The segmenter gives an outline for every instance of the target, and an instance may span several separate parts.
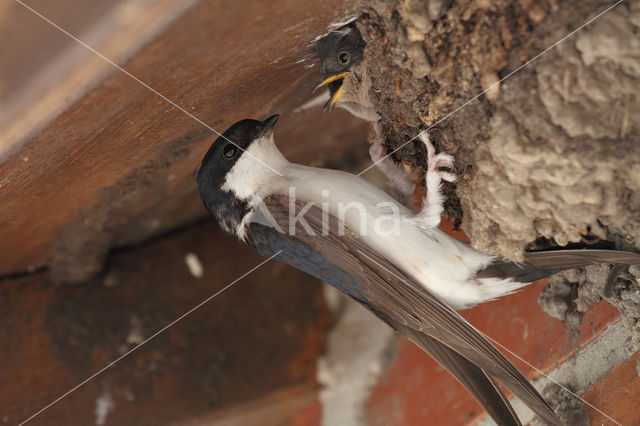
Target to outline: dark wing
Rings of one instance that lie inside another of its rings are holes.
[[[521,373],[487,339],[456,312],[369,247],[355,234],[347,228],[341,229],[336,219],[329,215],[323,228],[323,212],[315,207],[311,207],[304,216],[305,226],[296,226],[296,233],[294,237],[283,235],[264,237],[276,231],[261,224],[248,224],[247,243],[265,256],[270,256],[277,250],[298,250],[299,256],[280,256],[281,260],[333,284],[399,329],[403,333],[434,351],[442,360],[456,352],[459,356],[450,361],[448,369],[459,370],[456,377],[468,372],[470,363],[475,365],[474,375],[464,377],[470,386],[479,389],[487,389],[489,385],[486,378],[477,373],[482,370],[500,381],[549,424],[562,424],[555,413]],[[272,196],[266,200],[264,205],[272,219],[282,229],[289,230],[288,198],[284,196]],[[490,412],[511,413],[511,407],[504,407],[504,397],[494,391],[492,404],[499,404],[500,408],[486,408]],[[442,346],[433,346],[433,339],[451,349],[442,351]],[[308,255],[313,256],[309,261],[298,259]],[[419,339],[420,334],[425,334],[431,339]],[[347,285],[340,281],[339,276],[347,279]],[[460,358],[466,359],[468,363],[460,364]],[[478,401],[485,404],[488,398],[482,398]],[[302,210],[302,203],[298,202],[297,209]]]
[[[511,425],[520,426],[521,424],[516,414],[507,398],[496,383],[480,368],[445,345],[425,334],[412,329],[393,321],[386,321],[393,328],[412,341],[426,352],[460,382],[494,420],[500,426]]]
[[[603,264],[626,265],[640,264],[640,254],[632,252],[595,249],[583,249],[579,250],[556,250],[525,253],[525,261],[516,263],[508,260],[498,260],[476,274],[476,278],[509,278],[521,282],[529,282],[544,278],[564,270],[591,265]]]
[[[270,257],[279,250],[295,253],[299,256],[280,259],[291,265],[332,284],[366,306],[393,328],[411,340],[431,356],[461,383],[474,397],[493,419],[500,425],[521,425],[508,400],[500,389],[484,371],[462,357],[445,345],[427,335],[414,330],[388,318],[374,307],[361,298],[360,292],[362,288],[356,279],[332,264],[317,251],[294,237],[290,237],[281,234],[273,228],[253,223],[248,234],[247,243],[256,250],[266,257]]]

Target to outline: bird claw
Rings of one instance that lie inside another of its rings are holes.
[[[423,142],[427,151],[427,174],[434,173],[443,180],[450,182],[454,182],[457,178],[455,171],[454,160],[453,156],[443,152],[436,154],[435,149],[429,138],[428,133],[425,131],[419,135],[419,139]]]

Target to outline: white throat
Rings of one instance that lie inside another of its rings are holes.
[[[276,147],[272,133],[254,141],[238,160],[227,175],[221,189],[232,192],[236,198],[253,204],[268,195],[267,190],[272,187],[269,182],[281,179],[280,175],[289,163]]]

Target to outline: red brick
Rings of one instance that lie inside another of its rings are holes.
[[[640,425],[640,379],[637,364],[640,359],[640,350],[630,358],[622,363],[580,396],[623,425]],[[585,406],[591,421],[591,425],[614,425],[615,423],[591,407]]]
[[[314,402],[307,407],[301,411],[294,417],[292,422],[292,426],[320,426],[322,422],[322,406],[319,400],[315,400]]]
[[[324,352],[325,335],[331,321],[319,283],[300,272],[275,262],[269,262],[102,373],[34,419],[33,424],[57,424],[74,425],[94,423],[96,399],[108,390],[115,408],[107,417],[107,424],[129,425],[150,424],[188,424],[194,419],[208,418],[257,419],[252,425],[287,424],[317,400],[316,366],[318,357]],[[109,258],[111,286],[104,286],[101,279],[77,286],[55,286],[45,273],[0,281],[0,311],[5,315],[0,332],[0,418],[16,425],[106,365],[132,346],[128,341],[134,316],[141,323],[141,336],[149,336],[264,260],[229,236],[222,235],[212,220],[137,248],[119,252]],[[205,274],[197,279],[190,274],[184,259],[187,252],[197,253]],[[273,422],[259,422],[267,416]],[[256,414],[246,411],[255,406]]]
[[[317,386],[304,384],[281,389],[264,395],[252,401],[182,422],[175,423],[174,426],[198,426],[202,425],[231,426],[281,426],[285,425],[300,426],[319,426],[319,422],[314,423],[316,413],[320,413],[317,397]]]
[[[432,424],[461,425],[467,424],[474,418],[482,414],[482,410],[475,401],[455,379],[420,349],[407,341],[400,341],[397,346],[395,362],[373,391],[368,406],[368,420],[370,425],[400,426]]]
[[[461,314],[479,329],[516,354],[542,371],[548,371],[552,368],[572,355],[577,349],[590,341],[608,326],[619,319],[619,314],[615,308],[606,302],[599,303],[585,313],[577,342],[571,335],[570,331],[562,322],[547,315],[540,307],[537,301],[540,293],[548,283],[545,279],[532,284],[518,293],[507,296],[499,300],[483,304]],[[528,378],[539,376],[534,369],[504,350],[500,348]]]
[[[539,294],[547,284],[547,280],[539,280],[517,293],[460,313],[480,330],[539,369],[546,372],[573,354],[580,347],[589,342],[609,325],[617,321],[619,317],[617,310],[606,302],[599,303],[585,313],[577,339],[573,337],[563,322],[550,317],[538,305]],[[369,414],[373,424],[400,425],[436,424],[461,425],[478,420],[484,413],[462,386],[428,356],[408,341],[403,341],[398,344],[394,363],[375,389],[369,403]],[[529,379],[539,375],[535,370],[498,346]],[[453,233],[451,223],[443,220],[442,229],[459,239],[467,240],[462,232]]]

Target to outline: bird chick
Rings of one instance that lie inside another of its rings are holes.
[[[405,205],[411,205],[415,185],[388,155],[384,144],[385,140],[379,115],[370,97],[371,81],[364,58],[364,49],[366,45],[355,23],[355,21],[333,31],[317,41],[313,48],[319,60],[322,74],[321,80],[316,84],[314,91],[327,86],[331,97],[324,107],[325,111],[330,111],[336,106],[345,109],[355,116],[372,123],[375,132],[375,136],[369,150],[372,160],[387,179],[394,197]]]

